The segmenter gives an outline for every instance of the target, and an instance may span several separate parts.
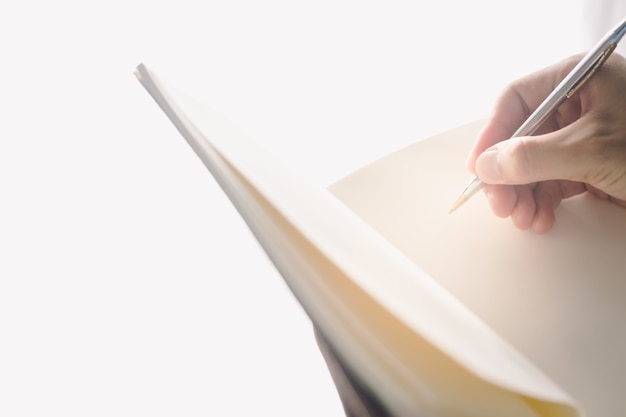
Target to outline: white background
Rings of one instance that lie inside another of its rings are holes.
[[[273,152],[323,187],[375,158],[437,132],[486,116],[501,89],[511,80],[587,48],[580,1],[380,1],[113,1],[105,2],[5,2],[0,13],[0,325],[0,415],[127,416],[197,416],[204,415],[341,416],[341,405],[313,339],[310,324],[237,214],[210,175],[131,73],[142,61],[171,83],[232,119]]]

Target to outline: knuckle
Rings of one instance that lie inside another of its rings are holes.
[[[621,129],[613,128],[616,124],[609,112],[596,111],[593,118],[587,125],[585,140],[580,142],[581,150],[580,155],[586,155],[587,160],[584,169],[580,171],[580,181],[613,193],[623,188],[625,183],[626,169],[623,162],[626,158],[626,136]],[[625,194],[626,190],[620,193]]]
[[[504,169],[512,178],[521,179],[527,179],[532,177],[533,173],[539,172],[540,168],[540,162],[538,156],[537,142],[528,138],[523,138],[516,141],[510,146],[509,151],[508,164]]]

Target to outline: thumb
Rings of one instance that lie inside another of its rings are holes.
[[[570,126],[541,136],[517,137],[500,142],[484,151],[476,160],[475,169],[477,176],[484,182],[490,184],[524,184],[553,179],[574,180],[581,176],[581,165],[576,163],[577,155],[581,155],[576,146],[576,141],[566,141],[570,130]]]

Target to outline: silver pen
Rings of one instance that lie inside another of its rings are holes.
[[[602,39],[574,68],[511,137],[528,136],[532,135],[554,112],[566,99],[571,97],[596,71],[610,55],[626,32],[626,17],[620,24],[606,34]],[[453,212],[486,185],[476,176],[467,186],[452,206],[449,213]]]

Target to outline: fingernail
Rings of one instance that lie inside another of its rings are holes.
[[[495,183],[501,181],[501,176],[498,165],[498,152],[497,148],[489,148],[477,157],[475,168],[477,176],[483,181],[489,183]]]

